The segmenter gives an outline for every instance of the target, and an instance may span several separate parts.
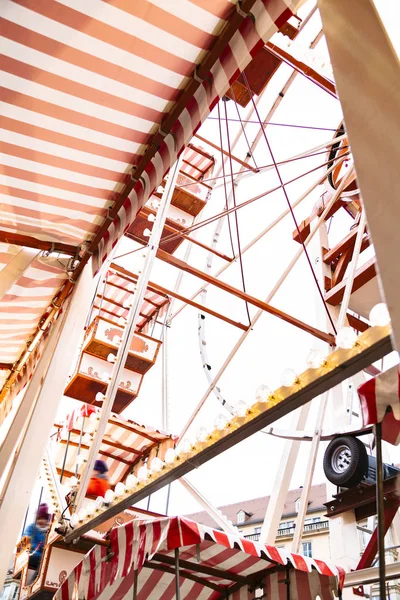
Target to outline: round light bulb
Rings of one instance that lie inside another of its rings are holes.
[[[148,476],[149,473],[146,465],[143,465],[138,471],[137,476],[140,482],[144,482],[147,480]]]
[[[214,425],[215,429],[219,430],[223,430],[225,429],[228,422],[228,418],[224,415],[223,414],[219,414],[216,418],[214,422]]]
[[[199,442],[204,442],[206,439],[208,435],[208,432],[206,428],[204,427],[200,427],[197,432],[196,437]]]
[[[150,465],[150,467],[151,471],[156,472],[160,472],[162,469],[164,465],[163,461],[158,457],[154,457],[151,462]]]
[[[128,284],[126,289],[130,292],[135,292],[136,288],[135,284],[131,282],[131,283]]]
[[[257,402],[267,402],[271,394],[271,390],[270,389],[267,385],[263,384],[260,384],[256,390],[255,396]]]
[[[98,496],[95,501],[96,508],[100,509],[104,505],[105,501],[104,497],[102,496]]]
[[[131,474],[129,474],[126,479],[126,481],[125,483],[127,488],[130,489],[131,489],[137,485],[138,480],[135,475]]]
[[[73,513],[70,518],[70,526],[74,528],[78,524],[79,520],[79,518],[77,514],[75,513]]]
[[[86,461],[85,456],[84,458],[83,454],[79,454],[76,459],[76,463],[78,466],[84,464]]]
[[[102,380],[105,382],[109,382],[111,379],[111,377],[109,373],[105,372],[103,372],[102,375]]]
[[[109,355],[108,353],[107,360],[108,362],[113,364],[114,363],[116,362],[116,355],[112,353],[110,353]]]
[[[166,463],[169,464],[173,463],[175,460],[177,455],[175,450],[174,448],[170,448],[166,451],[164,459]]]
[[[296,382],[298,378],[296,372],[292,369],[289,368],[284,370],[281,376],[281,382],[282,386],[289,387],[293,386]]]
[[[185,453],[188,453],[192,451],[193,445],[190,439],[188,438],[184,438],[181,443],[180,446],[180,450]]]
[[[86,507],[86,511],[88,516],[92,516],[96,509],[96,504],[93,502],[89,502],[87,506]]]
[[[108,504],[112,503],[114,499],[115,495],[113,490],[110,489],[106,491],[104,498],[105,502]]]
[[[115,489],[114,491],[116,496],[118,497],[122,496],[125,492],[126,491],[125,486],[122,482],[118,482],[115,487]]]
[[[240,400],[233,408],[233,414],[236,416],[241,417],[245,416],[248,409],[248,405],[242,400]]]
[[[389,324],[391,319],[390,320],[390,316],[386,303],[379,303],[372,308],[369,315],[369,319],[372,326],[385,326]]]
[[[357,340],[357,334],[352,328],[348,327],[344,327],[338,331],[336,337],[336,345],[340,348],[345,349],[349,349],[353,348]]]
[[[82,508],[78,513],[78,517],[79,521],[84,521],[87,517],[87,511],[86,507],[82,507]]]
[[[82,442],[87,445],[89,445],[92,441],[92,437],[89,433],[85,433],[83,437],[82,438]]]
[[[98,392],[97,394],[96,392],[95,400],[100,403],[104,402],[105,398],[106,398],[104,394],[102,392]]]
[[[59,435],[61,440],[66,441],[68,437],[68,431],[66,429],[62,428],[60,431]]]
[[[322,366],[322,365],[325,361],[325,358],[320,350],[316,349],[311,349],[307,357],[306,362],[306,363],[309,368],[316,369]]]
[[[131,308],[133,304],[131,300],[130,300],[123,302],[123,306],[125,309],[129,309]]]
[[[160,194],[164,193],[165,190],[163,186],[161,185],[159,185],[157,189],[157,193],[161,193]],[[157,201],[153,202],[159,204],[159,202]]]
[[[89,421],[94,422],[94,424],[97,420],[97,412],[95,411],[91,413],[89,417]]]
[[[149,228],[145,228],[143,232],[143,236],[145,237],[149,237],[151,236],[151,232]]]
[[[122,317],[119,317],[117,321],[118,325],[122,326],[120,327],[125,327],[125,326],[127,322],[125,318],[121,316]]]
[[[147,218],[148,221],[151,222],[155,222],[156,218],[152,213],[149,213],[148,217]]]
[[[69,482],[68,482],[70,487],[73,488],[77,486],[78,485],[78,481],[77,477],[73,476],[69,478]]]

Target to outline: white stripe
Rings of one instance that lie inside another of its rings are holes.
[[[134,154],[138,154],[142,153],[142,146],[133,142],[88,128],[51,117],[9,104],[4,102],[0,102],[0,114],[5,117],[11,118],[25,123],[69,136],[81,140],[87,140],[93,143],[106,147]]]
[[[80,193],[53,187],[22,179],[19,179],[0,174],[0,185],[8,186],[18,189],[29,191],[40,195],[42,194],[51,197],[66,201],[74,201],[84,205],[89,205],[93,207],[100,208],[104,207],[105,203],[105,200],[85,195]],[[66,206],[64,210],[68,210]]]
[[[2,53],[5,55],[37,68],[94,89],[106,92],[112,95],[161,112],[165,110],[166,100],[126,84],[64,61],[60,59],[30,48],[6,38],[1,38],[1,43]]]
[[[194,26],[210,34],[214,33],[216,26],[220,29],[225,25],[226,21],[212,14],[205,9],[202,8],[187,0],[179,0],[179,4],[174,0],[148,0],[148,2],[168,12],[182,20],[184,14],[184,20]]]
[[[153,122],[139,117],[109,108],[103,105],[98,104],[61,91],[50,88],[36,82],[27,80],[9,73],[1,71],[1,75],[2,85],[7,88],[19,93],[28,95],[40,100],[89,116],[95,115],[97,118],[120,126],[129,129],[148,134],[154,125]]]
[[[75,242],[84,239],[92,238],[93,234],[89,236],[87,230],[78,228],[71,225],[65,225],[42,219],[31,218],[20,215],[17,222],[7,213],[0,211],[0,218],[2,222],[2,228],[6,231],[18,232],[19,234],[32,235],[30,231],[24,231],[24,225],[36,227],[37,231],[35,237],[41,240],[67,243],[66,239],[71,242]],[[38,223],[39,223],[41,232],[39,233]],[[8,225],[8,221],[12,222]]]
[[[400,421],[400,410],[399,387],[399,366],[397,365],[391,368],[377,376],[375,382],[375,387],[378,421],[382,420],[386,412],[387,407],[392,406],[393,414],[396,420]]]
[[[100,168],[104,168],[119,173],[123,172],[129,167],[128,163],[74,149],[69,147],[45,141],[40,139],[9,131],[4,129],[0,129],[0,138],[5,142],[48,154],[69,160],[76,161],[88,165]]]
[[[189,43],[145,21],[115,7],[98,0],[87,0],[83,3],[79,0],[59,0],[59,2],[93,18],[107,24],[136,37],[148,43],[153,43],[156,41],[157,47],[174,55],[194,63],[199,53],[199,47]]]
[[[49,31],[53,39],[93,56],[97,57],[107,62],[123,68],[173,88],[180,88],[183,84],[182,75],[144,59],[133,53],[116,47],[77,30],[71,30],[71,28],[23,7],[8,1],[2,15],[7,19],[49,38]],[[82,13],[82,3],[77,9]],[[132,36],[132,31],[127,32]]]

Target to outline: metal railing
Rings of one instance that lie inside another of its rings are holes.
[[[306,523],[303,529],[303,533],[307,533],[328,530],[329,528],[329,520],[317,522],[311,523]],[[292,526],[278,529],[277,537],[289,537],[294,535],[295,525]],[[253,533],[255,534],[244,535],[245,538],[254,541],[258,541],[260,537],[260,533]]]

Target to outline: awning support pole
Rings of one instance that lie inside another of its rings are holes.
[[[63,477],[66,463],[69,446],[70,441],[71,431],[68,431],[68,434],[67,438],[65,451],[62,465],[60,477],[60,483],[62,484]]]
[[[89,452],[87,462],[82,473],[75,504],[75,511],[78,512],[82,505],[92,473],[94,464],[99,451],[118,388],[134,334],[140,311],[144,298],[164,226],[168,210],[176,183],[182,159],[182,153],[175,165],[171,168],[152,230],[147,250],[145,256],[142,272],[138,278],[136,290],[133,299],[133,304],[129,311],[126,324],[113,368],[111,377],[107,387],[98,425]]]
[[[137,598],[137,590],[138,574],[138,570],[136,569],[134,569],[134,573],[133,592],[133,600],[136,600]]]
[[[378,422],[375,426],[376,454],[376,496],[377,518],[378,555],[379,559],[379,588],[380,592],[379,596],[382,600],[386,598],[385,575],[385,522],[383,488],[383,474],[382,451],[382,423]]]
[[[180,584],[179,563],[179,548],[176,548],[174,552],[175,556],[175,575],[176,595],[176,600],[180,600]]]
[[[79,465],[78,462],[78,458],[81,452],[82,440],[85,422],[85,417],[82,418],[82,422],[79,440],[77,452],[77,456],[75,468],[75,477],[77,476],[78,472]],[[69,442],[69,437],[68,440]]]

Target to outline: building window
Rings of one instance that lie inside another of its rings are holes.
[[[302,554],[307,557],[312,557],[312,543],[310,542],[303,542],[302,545]]]
[[[261,532],[261,527],[255,527],[254,530],[254,534],[260,534]]]
[[[243,524],[245,521],[245,512],[243,511],[239,511],[237,515],[237,524]]]
[[[289,529],[293,527],[294,527],[294,522],[292,519],[291,521],[281,522],[279,526],[279,529]]]

